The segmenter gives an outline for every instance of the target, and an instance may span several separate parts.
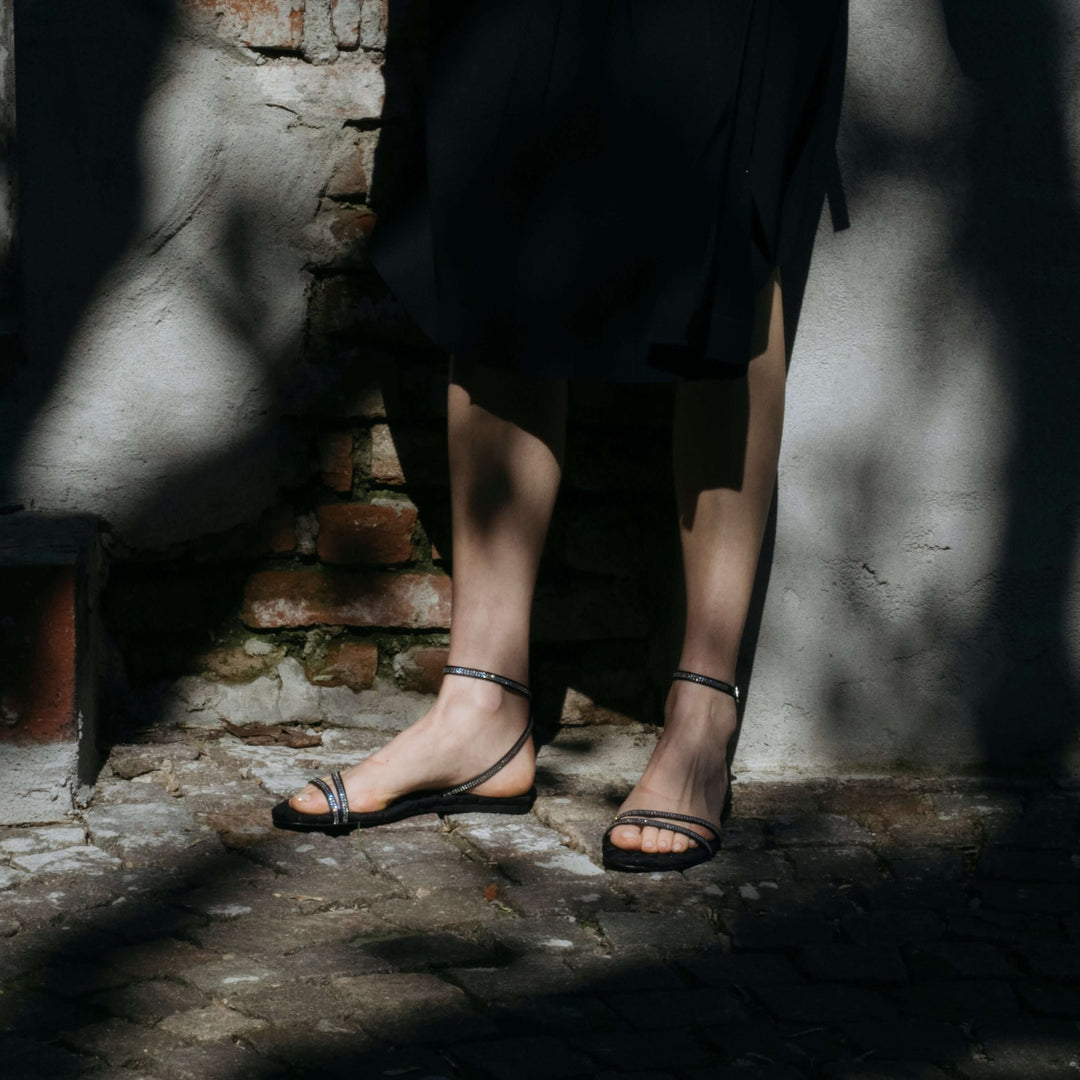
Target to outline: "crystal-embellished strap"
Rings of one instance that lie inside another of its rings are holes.
[[[605,836],[609,836],[615,828],[623,825],[650,826],[662,830],[681,834],[702,845],[711,857],[714,852],[714,845],[715,841],[681,825],[666,821],[662,821],[659,816],[655,816],[644,814],[640,815],[634,812],[629,812],[615,819],[605,832]]]
[[[472,779],[440,793],[441,797],[449,797],[465,792],[479,785],[493,776],[512,760],[524,745],[533,729],[533,718],[530,707],[530,715],[525,729],[509,750],[495,763],[482,773]]]
[[[685,670],[680,669],[674,671],[671,677],[695,682],[712,687],[733,697],[738,704],[740,700],[740,693],[738,687],[724,681]]]
[[[340,771],[332,771],[330,776],[337,793],[343,819],[346,820],[349,813],[349,804],[346,790]]]
[[[494,673],[478,669],[453,665],[445,665],[443,673],[468,676],[496,682],[508,689],[531,700],[531,693],[527,686],[511,678]]]
[[[631,816],[642,817],[653,819],[665,819],[699,825],[710,830],[718,840],[721,836],[721,830],[711,822],[706,819],[690,815],[674,812],[645,809],[634,809],[623,812],[615,817],[614,824],[625,824],[625,819]],[[667,828],[661,824],[657,828]]]
[[[342,813],[340,804],[335,793],[326,782],[319,778],[315,778],[310,781],[314,786],[318,787],[325,797],[329,807],[333,815],[333,820],[332,824],[337,825],[343,823],[345,819]]]

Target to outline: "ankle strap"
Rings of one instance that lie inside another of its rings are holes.
[[[672,677],[706,685],[733,697],[738,704],[741,700],[740,693],[738,687],[729,683],[693,672],[679,669],[674,671]]]
[[[484,679],[496,682],[508,689],[531,700],[531,693],[527,686],[517,681],[501,675],[479,669],[446,664],[443,669],[444,673],[461,675]]]

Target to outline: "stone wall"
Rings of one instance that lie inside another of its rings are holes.
[[[18,3],[25,363],[0,415],[3,503],[103,517],[113,560],[104,613],[114,644],[113,703],[132,721],[319,720],[393,729],[419,713],[437,682],[448,630],[450,545],[445,454],[445,358],[427,344],[364,261],[371,183],[394,184],[378,142],[407,119],[408,90],[384,86],[386,47],[420,48],[419,0],[210,0]],[[1080,615],[1076,561],[1080,468],[1069,448],[1080,392],[1072,358],[1078,266],[1076,76],[1080,3],[995,0],[975,19],[958,0],[855,0],[841,155],[854,228],[834,235],[824,221],[794,351],[775,528],[769,533],[742,676],[752,678],[737,763],[742,771],[1075,770]],[[670,395],[664,387],[573,387],[567,470],[537,593],[533,674],[546,724],[655,719],[677,647],[679,580],[668,450]]]

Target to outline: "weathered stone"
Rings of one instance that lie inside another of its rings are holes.
[[[815,984],[811,993],[805,987],[791,986],[755,986],[755,992],[769,1010],[779,1019],[804,1023],[822,1023],[827,1024],[865,1021],[892,1020],[896,1010],[887,999],[875,992],[843,984]]]
[[[588,1057],[572,1049],[559,1039],[546,1036],[474,1043],[454,1047],[450,1054],[453,1060],[472,1069],[486,1080],[561,1080],[568,1077],[591,1076],[595,1067]]]
[[[799,952],[799,963],[812,979],[830,982],[856,982],[869,985],[900,984],[907,981],[907,972],[899,951],[896,947],[885,945],[868,946],[833,943],[822,945],[810,945]]]
[[[692,951],[717,945],[716,934],[705,918],[696,914],[685,912],[672,912],[668,914],[649,914],[633,912],[603,912],[598,917],[598,924],[606,942],[617,953],[665,954]]]
[[[1080,866],[1073,862],[1068,851],[1032,851],[996,847],[986,849],[981,853],[978,863],[979,874],[984,877],[1014,881],[1049,882],[1072,882],[1080,878]]]
[[[80,825],[57,825],[23,829],[9,829],[0,833],[0,853],[9,856],[34,854],[47,851],[55,851],[72,848],[86,843],[85,829]]]
[[[34,854],[16,855],[11,858],[15,866],[32,874],[64,874],[97,875],[118,869],[121,865],[121,860],[97,847],[89,845],[64,849],[42,851]]]
[[[942,938],[944,931],[944,923],[941,917],[933,911],[885,908],[881,910],[849,916],[843,920],[844,929],[854,942],[861,944],[902,944],[918,941],[930,941]]]
[[[778,815],[767,822],[769,831],[777,844],[783,846],[816,844],[847,845],[870,844],[872,840],[871,834],[851,818],[835,814]]]
[[[394,834],[372,835],[363,839],[363,850],[378,870],[410,889],[461,888],[476,887],[480,896],[487,886],[498,879],[497,873],[466,858],[444,835],[422,831],[410,831]]]
[[[628,907],[628,900],[616,892],[604,881],[595,881],[590,878],[584,881],[562,880],[557,884],[501,885],[497,887],[496,899],[512,908],[522,916],[532,917],[572,915],[577,918],[594,921],[598,911],[619,911]]]
[[[830,942],[835,939],[835,930],[827,921],[809,915],[801,916],[777,916],[742,914],[733,923],[731,930],[732,944],[741,949],[786,949]]]
[[[152,866],[173,860],[183,852],[199,847],[203,857],[221,850],[216,837],[209,829],[199,826],[187,809],[177,803],[150,802],[137,804],[90,808],[85,815],[92,841],[122,859],[124,863],[136,866]]]
[[[379,1032],[380,1036],[393,1041],[408,1039],[413,1028],[421,1028],[437,1020],[468,1012],[468,1000],[459,988],[429,974],[377,974],[337,978],[331,983],[333,993],[349,1005],[351,1017],[363,1028]]]
[[[711,988],[698,990],[670,990],[616,994],[605,997],[606,1003],[630,1025],[637,1030],[653,1030],[735,1024],[746,1018],[746,1009],[739,997],[729,989]]]
[[[94,1004],[112,1015],[137,1022],[152,1024],[178,1012],[204,1006],[207,1000],[198,992],[175,982],[159,979],[139,981],[139,983],[97,994],[91,999]]]
[[[697,981],[707,986],[724,986],[789,985],[805,983],[806,979],[786,958],[775,953],[722,952],[714,950],[698,956],[679,958],[679,966],[690,974]]]
[[[107,954],[110,965],[127,975],[142,979],[154,979],[171,975],[179,970],[218,959],[218,954],[177,939],[165,937],[156,939],[140,944],[110,949]]]
[[[571,1046],[590,1056],[602,1066],[613,1068],[622,1073],[638,1070],[685,1070],[696,1066],[715,1065],[715,1052],[703,1044],[690,1033],[679,1033],[677,1038],[662,1038],[651,1032],[623,1032],[601,1032],[568,1036],[568,1041]]]
[[[485,928],[485,936],[516,955],[535,955],[541,953],[560,955],[595,952],[598,947],[597,939],[582,928],[573,916],[550,916],[522,919],[502,919],[491,922]]]
[[[1040,1015],[1073,1019],[1080,1015],[1080,987],[1061,983],[1021,983],[1017,987],[1020,997],[1032,1012]]]
[[[160,1023],[159,1028],[182,1039],[203,1042],[239,1037],[250,1031],[265,1027],[265,1021],[247,1016],[235,1010],[219,1005],[204,1007],[170,1015]]]
[[[1009,983],[1002,980],[979,980],[969,982],[957,981],[925,983],[897,990],[898,1001],[903,1011],[914,1016],[964,1023],[983,1021],[996,1016],[1013,1016],[1018,1010],[1017,998]]]
[[[999,949],[990,944],[973,942],[949,942],[942,941],[921,943],[908,949],[908,960],[913,977],[936,979],[1009,978],[1015,975],[1015,970]]]
[[[529,817],[492,821],[490,815],[472,814],[454,816],[454,830],[478,849],[487,862],[494,865],[511,880],[521,883],[564,877],[575,879],[603,878],[603,870],[585,855],[568,848],[557,833]]]
[[[792,863],[796,878],[810,880],[826,880],[839,883],[857,881],[871,886],[881,883],[885,876],[873,852],[864,847],[793,847],[787,854]]]
[[[175,1042],[143,1026],[130,1023],[125,1020],[111,1019],[83,1027],[66,1035],[64,1040],[77,1049],[104,1058],[110,1065],[121,1066],[133,1064],[137,1067],[152,1059],[151,1047],[160,1047],[163,1040],[168,1048],[175,1046]]]
[[[447,977],[463,987],[470,996],[485,1001],[506,1001],[524,997],[534,1000],[549,994],[567,992],[570,969],[563,960],[554,956],[526,956],[517,958],[508,965],[495,967],[451,968],[446,973]]]
[[[894,1020],[844,1025],[845,1034],[857,1048],[884,1059],[925,1061],[949,1063],[966,1058],[968,1054],[967,1043],[959,1026],[929,1021]]]

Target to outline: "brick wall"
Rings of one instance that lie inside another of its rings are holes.
[[[141,724],[163,718],[309,721],[366,718],[373,725],[400,726],[425,706],[399,692],[433,693],[440,683],[450,624],[452,560],[445,422],[447,357],[433,349],[395,302],[365,259],[364,244],[376,220],[368,202],[380,124],[343,117],[335,150],[316,164],[321,176],[317,214],[306,230],[308,303],[300,358],[282,388],[285,422],[304,451],[278,502],[249,522],[175,546],[167,555],[116,545],[104,614],[130,694],[111,703],[118,717]],[[657,717],[663,677],[648,676],[669,667],[679,579],[669,459],[670,387],[573,387],[566,475],[542,568],[535,609],[533,674],[543,720],[579,723]],[[197,25],[287,77],[309,64],[349,66],[360,52],[377,62],[385,43],[385,0],[184,0]]]

